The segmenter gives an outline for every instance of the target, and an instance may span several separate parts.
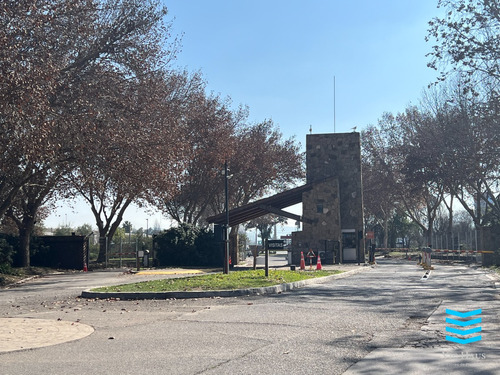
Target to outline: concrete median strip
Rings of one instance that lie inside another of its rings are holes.
[[[92,334],[94,330],[91,326],[75,322],[55,320],[24,318],[0,318],[0,353],[44,347],[63,343],[80,339]]]
[[[201,298],[228,297],[232,297],[252,295],[275,294],[303,287],[307,285],[324,283],[336,279],[345,278],[357,273],[369,270],[372,267],[361,267],[338,274],[319,278],[315,278],[289,283],[259,288],[253,288],[229,290],[201,291],[182,291],[160,292],[97,292],[90,290],[82,291],[81,298],[98,298],[102,299],[111,298],[118,298],[122,300],[153,299],[169,299],[173,298],[178,299]]]

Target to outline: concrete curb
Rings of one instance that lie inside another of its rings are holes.
[[[268,287],[231,290],[207,291],[194,291],[184,292],[180,291],[164,292],[95,292],[90,290],[86,290],[81,293],[81,297],[90,299],[97,298],[101,299],[114,298],[122,300],[153,299],[179,299],[202,298],[227,297],[233,297],[253,295],[274,294],[289,291],[309,285],[314,284],[321,284],[336,279],[345,278],[364,271],[370,270],[373,267],[363,266],[357,269],[344,272],[340,274],[333,275],[320,278],[314,278],[291,283],[281,284]]]

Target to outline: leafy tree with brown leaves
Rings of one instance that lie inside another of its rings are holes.
[[[19,249],[21,253],[23,266],[30,267],[30,246],[31,238],[37,222],[41,222],[48,214],[47,210],[42,210],[41,207],[49,201],[54,193],[54,187],[60,176],[55,174],[49,175],[41,173],[35,175],[38,179],[38,183],[34,176],[31,178],[29,183],[22,186],[6,213],[6,217],[15,223],[19,237]]]
[[[190,156],[184,172],[184,178],[179,186],[179,190],[175,197],[159,195],[158,206],[163,208],[164,212],[177,222],[198,225],[207,214],[207,211],[213,203],[214,196],[219,192],[223,178],[221,166],[234,155],[236,138],[235,133],[241,122],[247,115],[246,109],[242,108],[235,111],[230,109],[230,100],[213,95],[205,95],[204,84],[199,92],[193,92],[193,96],[186,101],[187,106],[183,121],[185,138],[181,141],[190,151]]]
[[[76,77],[67,70],[82,45],[88,42],[89,16],[96,8],[91,1],[72,1],[42,0],[37,1],[4,1],[0,3],[0,121],[1,125],[0,140],[1,157],[0,166],[0,218],[7,212],[18,226],[21,240],[24,264],[29,267],[29,238],[41,205],[51,193],[60,176],[70,170],[80,150],[79,135],[86,132],[81,120],[84,114],[74,117],[62,103],[61,98],[68,90],[68,80]]]
[[[130,104],[126,107],[115,103],[116,96],[109,96],[113,101],[108,101],[107,96],[96,95],[96,107],[103,109],[98,131],[100,140],[89,145],[88,157],[80,163],[71,175],[71,182],[76,193],[86,200],[94,214],[102,243],[99,254],[99,262],[105,258],[104,238],[111,238],[123,219],[124,213],[132,202],[140,205],[157,203],[157,196],[172,198],[183,178],[186,164],[191,154],[184,141],[186,134],[182,126],[182,118],[186,115],[181,107],[184,99],[185,84],[191,81],[182,79],[168,79],[162,75],[156,75],[154,80],[151,76],[146,83],[136,86],[123,88],[125,102]],[[108,86],[116,90],[117,84]],[[171,71],[168,78],[172,78]]]
[[[248,125],[242,128],[236,136],[234,155],[228,162],[232,177],[229,181],[229,201],[231,207],[238,207],[271,193],[284,191],[305,177],[304,168],[304,155],[300,151],[300,144],[293,138],[284,139],[282,134],[270,119],[253,125]],[[232,226],[230,234],[231,259],[237,259],[237,237],[239,226]],[[223,212],[223,190],[220,189],[212,212],[217,213]]]
[[[41,0],[36,2],[30,1],[1,1],[0,6],[0,121],[1,129],[0,140],[0,218],[4,215],[15,198],[20,189],[34,178],[39,183],[38,173],[45,174],[68,162],[71,157],[71,151],[63,140],[66,136],[70,137],[76,132],[60,131],[67,119],[60,109],[54,106],[53,98],[61,89],[61,73],[71,59],[80,38],[85,41],[86,20],[90,2],[86,1]]]
[[[176,178],[183,167],[178,158],[184,151],[175,143],[179,136],[168,100],[174,91],[164,87],[177,80],[169,78],[165,67],[176,51],[176,42],[167,43],[169,24],[165,22],[166,9],[157,0],[79,1],[40,0],[35,2],[27,1],[5,1],[1,3],[0,27],[1,54],[0,117],[2,128],[0,139],[2,154],[0,174],[0,216],[9,210],[20,191],[31,184],[43,185],[40,190],[49,193],[55,181],[51,178],[41,182],[40,176],[79,176],[77,190],[84,186],[88,187],[94,192],[101,188],[99,197],[104,204],[94,211],[99,212],[109,204],[120,215],[116,202],[111,203],[104,195],[109,188],[121,191],[117,200],[127,207],[130,197],[139,194],[139,181],[151,181],[153,187],[171,191],[176,185]],[[145,174],[146,166],[150,166],[155,171]],[[57,189],[66,189],[68,185],[58,184]]]

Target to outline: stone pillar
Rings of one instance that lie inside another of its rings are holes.
[[[350,261],[365,263],[363,232],[364,228],[363,215],[363,202],[362,187],[360,133],[347,133],[315,134],[307,135],[306,146],[306,165],[307,183],[319,184],[309,193],[305,193],[303,199],[303,217],[312,216],[319,220],[313,224],[304,224],[303,231],[294,234],[294,250],[300,242],[303,248],[306,244],[310,247],[317,246],[319,251],[322,243],[328,245],[328,241],[342,241],[342,237],[349,238],[351,244],[356,247],[355,261],[351,256]],[[324,212],[325,208],[338,210],[338,214],[332,215]]]

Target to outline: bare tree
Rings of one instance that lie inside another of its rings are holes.
[[[500,65],[499,61],[500,51],[500,4],[496,1],[444,0],[440,0],[437,5],[445,11],[444,16],[432,19],[429,23],[427,41],[433,40],[436,44],[432,46],[432,50],[428,55],[432,58],[428,65],[441,73],[440,81],[444,81],[448,77],[453,77],[456,72],[463,72],[467,89],[479,94],[480,90],[487,86],[493,87],[497,97],[500,80]]]
[[[498,124],[498,112],[494,100],[484,102],[472,93],[463,90],[464,85],[462,79],[458,79],[454,82],[450,81],[438,91],[428,92],[425,98],[426,107],[431,119],[427,128],[418,135],[422,152],[432,160],[422,159],[416,166],[426,164],[430,166],[428,174],[429,178],[443,183],[448,194],[456,199],[471,216],[479,233],[480,244],[482,236],[482,227],[489,224],[489,219],[500,219],[498,181],[500,177],[500,164],[498,160],[499,147]],[[486,207],[489,215],[485,218]],[[450,229],[453,221],[450,216]],[[450,205],[453,199],[449,199]]]
[[[371,214],[382,219],[382,223],[387,239],[387,222],[392,217],[396,207],[404,208],[407,215],[421,228],[425,235],[428,243],[431,241],[433,224],[438,209],[443,199],[444,189],[442,182],[431,178],[432,158],[423,153],[421,141],[418,136],[429,126],[429,117],[414,107],[408,107],[406,111],[397,115],[385,114],[380,120],[377,128],[372,127],[364,134],[363,153],[368,169],[368,179],[371,174],[379,175],[382,181],[379,189],[373,189],[372,193],[379,194],[377,198],[371,197],[378,203],[368,202],[367,208]],[[368,187],[368,199],[370,196],[370,187]]]
[[[397,207],[398,197],[397,191],[394,185],[392,162],[388,153],[388,146],[385,142],[384,137],[379,128],[370,125],[366,130],[362,131],[361,135],[362,143],[362,171],[363,195],[365,215],[365,222],[368,223],[372,222],[379,225],[383,231],[383,246],[388,249],[389,227],[389,222],[393,215]]]

